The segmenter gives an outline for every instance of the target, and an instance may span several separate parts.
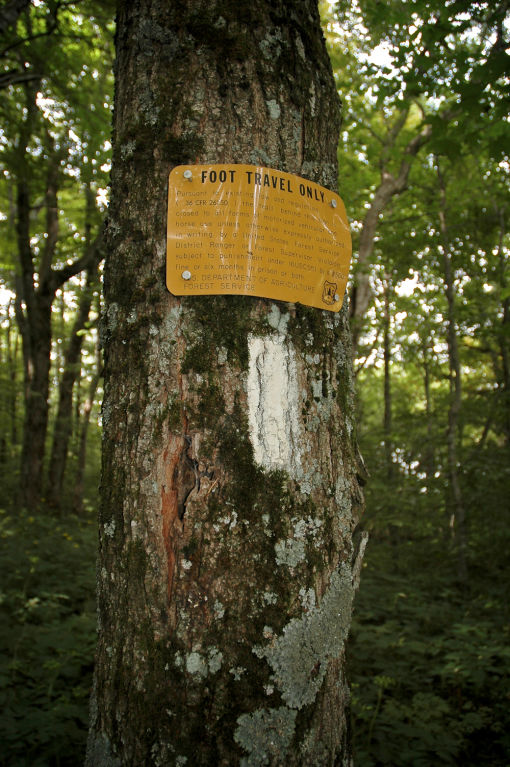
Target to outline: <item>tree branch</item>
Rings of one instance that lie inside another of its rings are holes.
[[[98,264],[103,260],[105,253],[104,248],[105,244],[104,239],[104,232],[102,227],[100,232],[85,253],[74,262],[58,270],[52,270],[51,280],[53,290],[57,290],[70,279],[86,269],[93,267]]]
[[[372,296],[370,287],[368,266],[373,250],[376,232],[380,216],[392,197],[404,191],[407,187],[409,175],[413,161],[422,146],[429,140],[432,133],[432,125],[426,124],[419,133],[410,140],[403,151],[403,155],[397,177],[393,175],[383,167],[381,174],[381,181],[375,193],[364,220],[359,240],[358,265],[361,269],[358,273],[355,287],[352,292],[350,306],[350,315],[353,322],[353,342],[355,348],[357,343],[361,329],[361,321],[367,310]],[[403,114],[395,124],[391,132],[394,141],[397,137],[405,122],[408,110],[404,110]]]
[[[26,70],[9,70],[0,74],[0,89],[4,89],[12,85],[30,82],[34,80],[39,80],[42,78],[42,74],[28,71]]]

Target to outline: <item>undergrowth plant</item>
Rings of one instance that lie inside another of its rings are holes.
[[[424,523],[427,516],[402,504],[400,525],[392,528],[386,521],[384,505],[366,519],[372,534],[367,550],[351,633],[348,661],[352,687],[352,718],[356,767],[430,767],[435,764],[470,767],[507,767],[510,762],[510,695],[508,684],[510,665],[510,613],[507,590],[509,578],[507,512],[505,496],[496,493],[497,483],[485,487],[486,506],[470,507],[471,536],[468,583],[458,583],[449,536],[434,534]],[[367,492],[368,509],[376,507],[377,476]],[[394,522],[394,510],[387,513]]]
[[[9,513],[2,511],[0,515],[0,536],[2,551],[0,562],[0,766],[5,767],[72,767],[83,762],[95,639],[95,575],[94,568],[96,535],[93,515],[81,518],[71,516],[61,521],[43,513],[32,515],[27,512]]]

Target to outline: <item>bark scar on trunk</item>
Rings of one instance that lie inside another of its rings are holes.
[[[167,558],[168,580],[168,594],[170,599],[172,592],[172,588],[176,559],[177,541],[183,530],[183,523],[188,499],[193,490],[200,491],[201,477],[206,477],[211,481],[214,477],[214,471],[199,471],[199,462],[192,456],[192,439],[190,435],[185,435],[179,439],[177,444],[169,446],[165,451],[163,456],[164,470],[164,480],[161,487],[161,510],[163,526],[163,537]]]
[[[178,500],[177,507],[178,519],[183,520],[186,509],[186,503],[189,496],[195,487],[200,490],[200,475],[198,471],[198,461],[190,455],[192,440],[190,436],[186,435],[184,436],[185,445],[181,453],[180,458],[174,470],[174,479],[177,489],[177,496]]]
[[[176,539],[182,531],[182,519],[184,515],[186,499],[195,485],[195,475],[186,464],[189,460],[187,453],[189,446],[185,439],[179,438],[164,451],[163,458],[163,480],[161,488],[161,506],[163,539],[167,557],[167,568],[168,598],[171,598],[176,556]]]

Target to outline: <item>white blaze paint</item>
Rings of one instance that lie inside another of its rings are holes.
[[[248,410],[250,434],[256,463],[266,469],[283,469],[296,479],[302,476],[300,442],[300,413],[296,359],[294,349],[282,333],[260,337],[250,335],[248,339],[249,350],[248,393]]]

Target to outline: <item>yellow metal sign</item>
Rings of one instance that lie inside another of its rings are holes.
[[[338,195],[319,185],[295,175],[259,166],[239,164],[177,166],[169,175],[167,243],[167,287],[174,295],[243,294],[299,303],[338,312],[342,304],[351,258],[351,239],[344,204]]]

